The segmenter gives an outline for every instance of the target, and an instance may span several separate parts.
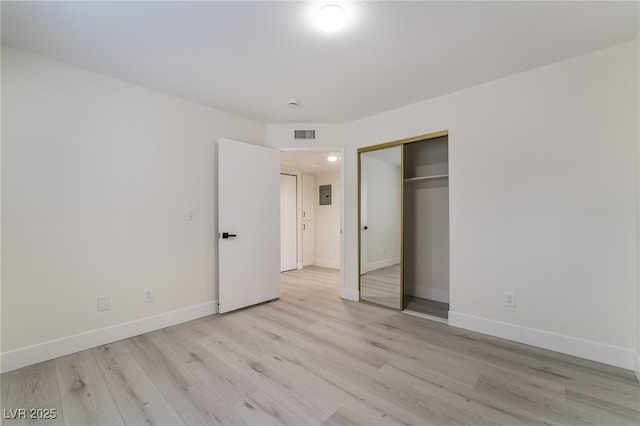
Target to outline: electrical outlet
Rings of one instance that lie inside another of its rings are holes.
[[[185,213],[185,220],[188,221],[194,221],[195,219],[195,208],[188,208]]]
[[[145,288],[144,291],[144,302],[149,302],[153,300],[153,292],[152,288]]]
[[[97,299],[97,305],[98,311],[101,311],[110,310],[111,306],[110,301],[110,296],[99,296]]]
[[[513,308],[517,307],[516,306],[516,296],[514,292],[505,292],[504,295],[504,302],[505,306]]]

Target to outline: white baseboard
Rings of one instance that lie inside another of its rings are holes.
[[[213,314],[218,312],[217,300],[145,318],[74,335],[6,352],[0,354],[0,372],[5,372],[73,353],[171,326]]]
[[[636,353],[635,356],[635,373],[638,380],[640,383],[640,353]]]
[[[409,295],[421,298],[440,302],[445,303],[449,303],[449,292],[445,290],[440,290],[422,286],[412,286],[409,284],[405,283],[405,293]]]
[[[340,261],[338,260],[333,260],[317,259],[316,257],[314,264],[314,265],[327,268],[336,269],[340,269]]]
[[[394,258],[390,259],[387,259],[376,262],[366,264],[365,268],[366,268],[367,273],[368,272],[383,268],[399,264],[401,263],[401,259],[399,258]]]
[[[357,289],[347,288],[342,288],[341,291],[341,298],[347,300],[355,301],[359,301],[359,292]]]
[[[541,330],[502,322],[451,311],[449,311],[449,325],[539,347],[630,370],[634,370],[635,359],[637,355],[635,351],[579,338],[549,332]]]

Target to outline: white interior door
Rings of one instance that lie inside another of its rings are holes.
[[[220,138],[218,148],[218,242],[219,312],[223,313],[278,298],[280,294],[280,167],[279,151],[271,148]]]
[[[297,177],[294,175],[281,174],[280,179],[281,187],[280,191],[281,201],[281,271],[287,271],[297,269]]]

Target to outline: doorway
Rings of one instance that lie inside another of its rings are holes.
[[[280,154],[281,162],[281,173],[297,177],[296,205],[297,239],[296,261],[298,270],[316,268],[339,271],[340,279],[340,291],[344,288],[343,258],[344,248],[342,226],[344,217],[343,200],[343,149],[282,149]]]

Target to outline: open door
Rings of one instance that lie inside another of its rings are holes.
[[[280,160],[278,151],[271,148],[220,138],[218,148],[218,239],[219,312],[224,313],[280,297]]]

